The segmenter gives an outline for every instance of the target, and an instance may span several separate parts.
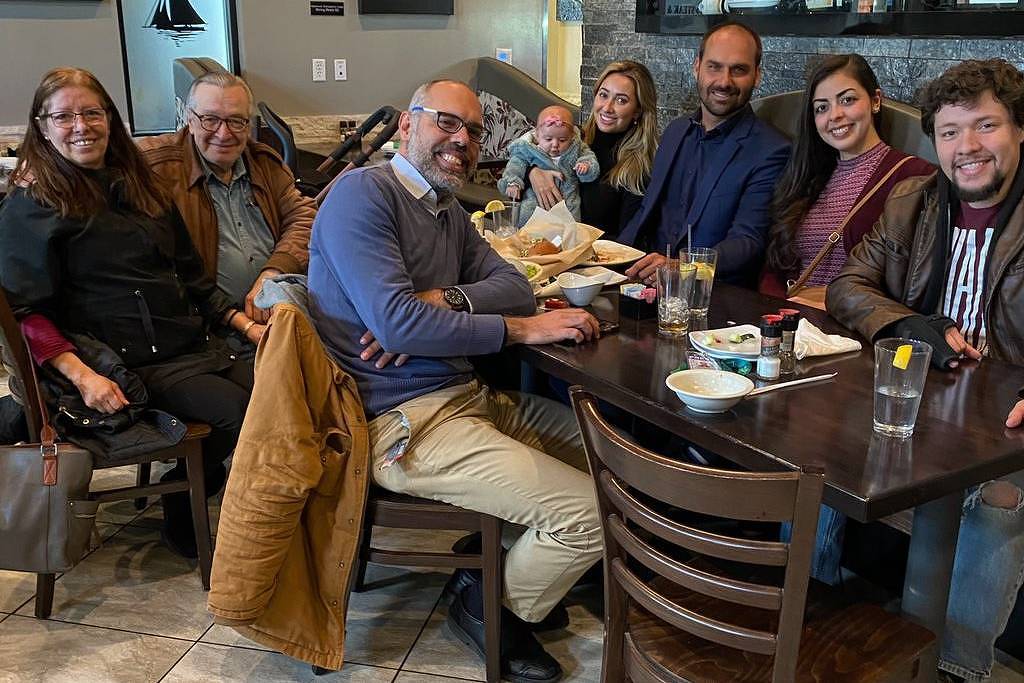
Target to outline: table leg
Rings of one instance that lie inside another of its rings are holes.
[[[941,646],[945,626],[946,612],[962,509],[963,493],[958,492],[918,506],[915,511],[901,607],[903,615],[910,620],[927,628],[936,635],[937,643],[934,653],[921,663],[922,680],[933,680],[938,661],[938,651]]]
[[[540,373],[536,368],[524,361],[521,361],[520,380],[520,391],[524,393],[529,393],[534,394],[539,393]]]

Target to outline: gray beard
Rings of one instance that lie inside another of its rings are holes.
[[[409,159],[436,192],[441,193],[453,193],[463,187],[472,169],[468,170],[465,177],[443,171],[434,160],[433,151],[429,149],[424,149],[418,145],[409,145],[408,151]]]

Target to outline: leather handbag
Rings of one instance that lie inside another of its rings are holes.
[[[31,381],[33,390],[24,391],[23,401],[34,400],[41,414],[41,427],[32,419],[28,420],[30,426],[39,427],[39,441],[35,443],[0,446],[0,569],[38,573],[56,573],[72,568],[85,554],[94,525],[98,502],[87,499],[92,472],[92,456],[87,450],[71,444],[56,442],[56,432],[50,424],[46,408],[39,391],[35,371],[19,327],[4,299],[0,304],[0,320],[5,338],[12,352],[22,373],[22,384],[25,389]]]

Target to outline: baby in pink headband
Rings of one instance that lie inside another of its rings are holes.
[[[532,188],[528,187],[526,179],[530,169],[534,167],[561,172],[562,176],[559,186],[567,207],[578,220],[580,216],[579,183],[597,180],[600,169],[595,155],[580,137],[569,110],[561,106],[548,106],[538,114],[536,127],[511,143],[509,147],[509,159],[502,177],[498,183],[498,189],[512,199],[522,201],[519,213],[519,227],[526,223],[537,206],[537,200]]]

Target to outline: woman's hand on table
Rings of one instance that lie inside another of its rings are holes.
[[[551,171],[533,167],[529,173],[529,181],[540,205],[544,210],[548,210],[564,199],[557,184],[565,178],[560,171]]]
[[[655,286],[657,278],[657,269],[667,261],[665,255],[657,253],[650,253],[645,256],[626,269],[624,274],[629,278],[633,278],[642,283],[649,286]]]

